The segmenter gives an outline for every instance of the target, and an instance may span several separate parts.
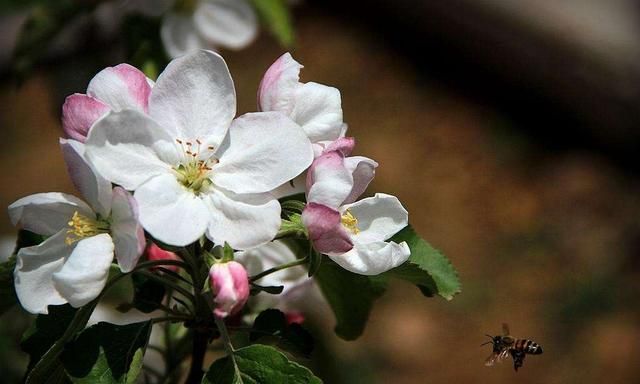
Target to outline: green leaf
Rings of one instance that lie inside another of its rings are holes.
[[[30,356],[29,370],[36,364],[53,344],[64,334],[67,329],[69,324],[77,313],[76,309],[67,304],[58,306],[48,306],[49,315],[38,315],[35,320],[27,330],[23,336],[20,348]]]
[[[25,383],[37,384],[46,382],[60,371],[61,364],[59,357],[63,350],[65,344],[71,340],[77,333],[84,328],[100,297],[79,309],[74,309],[69,305],[48,307],[49,315],[39,315],[33,325],[23,336],[22,349],[29,354],[31,358]]]
[[[430,297],[437,294],[446,299],[451,300],[453,296],[461,292],[461,284],[458,277],[458,274],[446,256],[434,248],[417,234],[411,226],[408,226],[391,238],[390,240],[398,243],[406,241],[411,251],[411,256],[407,262],[383,274],[385,276],[391,276],[402,279],[417,285],[424,295]]]
[[[166,290],[163,284],[144,275],[135,272],[132,276],[134,291],[133,307],[134,307],[144,313],[149,313],[159,308],[160,305],[165,295]]]
[[[249,338],[251,342],[258,340],[265,342],[271,341],[275,339],[275,344],[279,347],[290,352],[304,356],[309,357],[313,349],[313,339],[309,333],[299,324],[288,324],[284,313],[276,309],[267,309],[259,314],[254,323]]]
[[[143,358],[152,328],[151,320],[122,326],[102,322],[84,330],[75,340],[67,345],[61,357],[65,370],[74,383],[120,383],[124,384],[135,383],[142,367]]]
[[[289,47],[294,43],[294,32],[289,9],[286,0],[252,0],[253,5],[257,12],[261,20],[282,46]]]
[[[204,384],[243,384],[247,383],[272,384],[319,384],[323,382],[306,368],[294,362],[288,360],[286,356],[272,347],[263,345],[253,345],[234,351],[233,359],[227,356],[216,361],[211,365],[202,382]]]
[[[380,278],[355,274],[346,270],[330,260],[324,260],[315,278],[334,313],[337,323],[335,329],[336,334],[346,340],[354,340],[362,334],[374,301],[386,291],[386,280]]]
[[[15,256],[11,256],[6,262],[0,264],[0,316],[16,304],[18,300],[15,291],[13,276],[16,260]]]

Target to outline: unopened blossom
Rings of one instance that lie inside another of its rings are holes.
[[[265,74],[260,84],[258,92],[258,105],[261,111],[279,111],[286,114],[302,127],[314,146],[316,156],[322,153],[325,147],[336,140],[345,136],[346,126],[343,121],[340,92],[336,88],[313,82],[303,83],[299,81],[300,69],[304,67],[294,59],[290,53],[285,53],[272,64]]]
[[[215,306],[213,310],[214,315],[223,318],[237,313],[243,308],[247,301],[249,296],[249,282],[247,272],[243,265],[235,261],[220,263],[216,263],[212,265],[209,271],[209,281],[214,298],[214,302]]]
[[[138,69],[127,64],[120,64],[113,67],[106,68],[93,77],[87,88],[86,94],[76,93],[67,97],[62,108],[62,117],[63,129],[66,136],[77,141],[84,142],[93,123],[110,111],[119,111],[127,109],[133,109],[144,113],[148,112],[148,103],[153,81],[149,79]]]
[[[204,235],[217,244],[227,243],[235,249],[245,249],[257,246],[273,239],[280,226],[280,205],[269,191],[298,175],[309,166],[313,158],[311,144],[301,128],[281,112],[248,113],[235,119],[236,101],[234,86],[225,62],[218,54],[210,51],[199,51],[171,61],[151,90],[147,115],[135,110],[112,112],[94,124],[86,143],[87,155],[98,171],[110,181],[134,192],[139,208],[139,219],[144,228],[155,238],[166,244],[182,246],[192,243]]]
[[[247,0],[176,0],[172,9],[163,18],[161,28],[161,38],[166,51],[170,57],[175,58],[199,49],[215,49],[219,47],[237,50],[245,47],[251,43],[257,35],[258,29],[258,22],[255,12]]]
[[[144,254],[148,261],[174,260],[181,260],[176,253],[162,249],[153,243],[149,243],[145,249]],[[175,272],[179,269],[177,265],[168,264],[166,265],[159,265],[158,268],[161,267]]]
[[[309,307],[309,303],[317,303],[319,295],[313,278],[309,278],[307,270],[302,266],[294,266],[267,275],[255,282],[262,286],[283,286],[283,291],[277,295],[261,292],[251,298],[249,304],[252,311],[257,313],[269,308],[277,308],[286,313],[296,313],[300,314]],[[235,253],[235,260],[243,264],[250,275],[254,275],[274,267],[298,260],[295,253],[284,242],[277,240],[255,248]]]
[[[110,267],[115,253],[120,269],[124,272],[132,271],[144,248],[144,232],[137,222],[135,202],[130,194],[120,187],[112,188],[110,183],[98,175],[84,160],[83,145],[75,141],[61,139],[61,145],[72,180],[86,201],[64,193],[40,193],[22,198],[10,205],[8,209],[12,223],[19,227],[49,237],[39,245],[19,249],[14,276],[16,293],[23,307],[31,313],[47,313],[47,306],[69,303],[75,308],[84,305],[99,295],[106,283]]]
[[[367,170],[366,177],[357,176],[358,166],[349,166],[344,156],[337,150],[318,157],[311,166],[307,176],[307,204],[302,214],[302,219],[314,248],[318,251],[329,256],[333,261],[352,272],[367,275],[374,275],[384,272],[401,264],[409,258],[410,252],[406,242],[398,244],[387,240],[408,224],[408,213],[395,196],[379,193],[372,197],[353,202],[364,191],[372,176]]]

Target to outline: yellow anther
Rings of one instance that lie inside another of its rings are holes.
[[[354,234],[358,234],[360,231],[358,227],[358,221],[356,217],[352,214],[350,210],[347,209],[341,217],[341,222],[344,227],[345,227]]]
[[[83,238],[94,236],[102,232],[100,227],[99,229],[99,223],[94,219],[85,216],[78,213],[78,211],[75,211],[71,219],[68,223],[68,225],[70,228],[67,232],[68,236],[64,241],[69,245]]]

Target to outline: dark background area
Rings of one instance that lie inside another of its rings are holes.
[[[640,380],[638,360],[640,334],[639,289],[640,211],[637,152],[640,121],[640,26],[635,1],[467,1],[341,1],[308,1],[295,9],[296,45],[290,52],[305,66],[301,79],[335,86],[342,91],[344,117],[357,141],[356,151],[381,163],[370,191],[396,194],[410,212],[410,220],[418,232],[449,257],[460,273],[464,291],[451,302],[423,298],[417,289],[399,282],[377,303],[363,337],[355,342],[343,342],[330,332],[334,323],[329,313],[320,320],[323,341],[310,362],[327,383],[512,383],[632,383]],[[4,207],[21,196],[44,191],[72,192],[58,149],[60,107],[66,94],[84,91],[91,77],[102,68],[123,61],[117,41],[101,41],[89,33],[75,53],[50,57],[17,89],[6,71],[0,91],[0,123],[4,133],[0,151],[4,174],[0,202]],[[251,47],[238,52],[222,51],[236,83],[240,113],[255,110],[255,92],[264,71],[284,50],[265,32]],[[497,334],[503,321],[509,323],[514,336],[534,339],[544,347],[544,355],[528,357],[517,374],[508,362],[487,369],[483,364],[490,351],[484,333]],[[0,320],[0,372],[10,378],[22,369],[20,354],[14,350],[26,318],[15,309]],[[7,217],[0,221],[0,231],[7,236],[14,234]]]

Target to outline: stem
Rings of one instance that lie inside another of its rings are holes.
[[[225,324],[223,318],[214,315],[216,325],[218,329],[226,352],[233,363],[234,367],[237,367],[234,354],[234,349],[231,343],[229,335]]]
[[[184,321],[191,320],[192,318],[188,316],[167,316],[163,317],[155,318],[151,319],[152,323],[155,324],[164,322],[169,321]]]
[[[175,265],[187,270],[191,270],[191,266],[184,262],[180,260],[154,260],[142,262],[137,264],[135,268],[128,273],[144,269],[147,269],[160,266]]]
[[[194,295],[190,292],[175,282],[164,278],[155,274],[151,273],[147,271],[139,271],[140,274],[148,278],[159,282],[165,285],[171,287],[175,291],[179,293],[189,300],[195,304],[196,301]]]
[[[209,333],[200,331],[195,331],[193,337],[193,343],[191,364],[188,376],[185,384],[197,384],[201,382],[204,372],[202,368],[203,365],[208,343]]]
[[[307,255],[306,257],[287,263],[268,269],[254,276],[250,277],[249,282],[253,282],[262,278],[268,275],[279,271],[288,268],[305,264],[309,260]]]

